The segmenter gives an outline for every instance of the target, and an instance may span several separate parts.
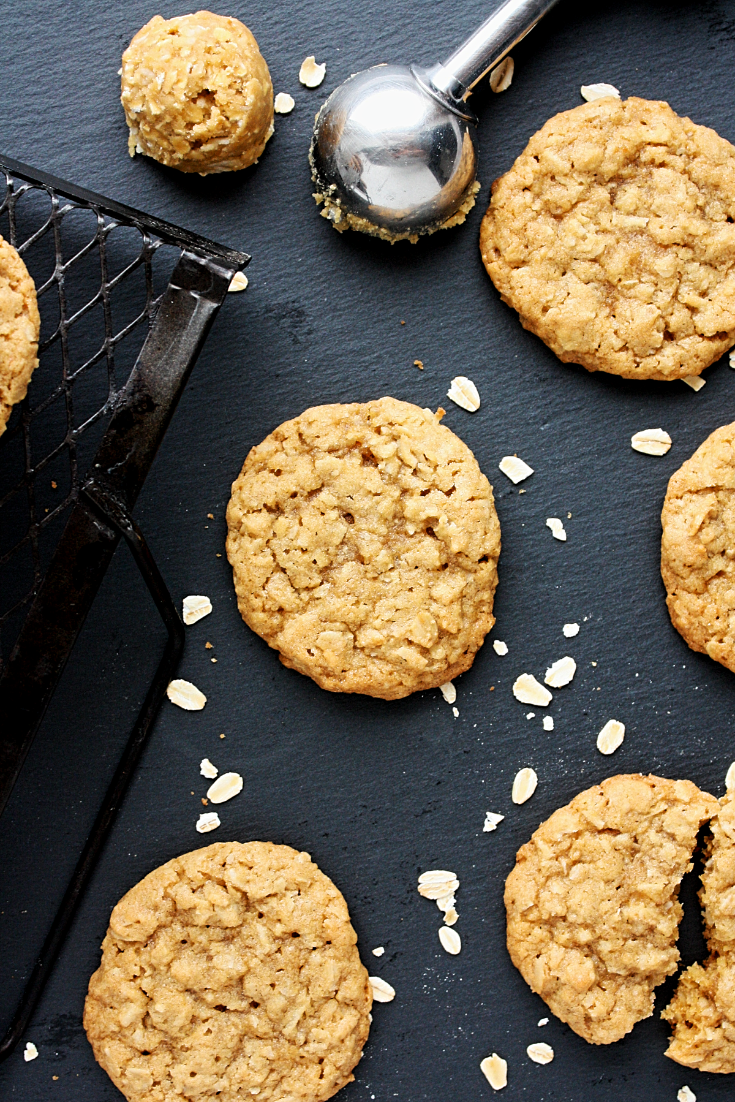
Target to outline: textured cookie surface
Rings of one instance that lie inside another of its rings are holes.
[[[631,378],[669,380],[698,374],[735,342],[735,148],[714,131],[677,116],[666,103],[633,98],[623,101],[608,97],[556,115],[536,134],[510,170],[494,184],[491,203],[482,224],[480,244],[484,264],[504,300],[518,312],[523,325],[540,337],[562,360]]]
[[[273,93],[269,70],[249,29],[237,19],[201,11],[167,20],[156,14],[135,36],[122,57],[121,98],[130,132],[129,149],[132,156],[139,151],[166,165],[188,172],[204,174],[247,168],[259,158],[273,132]]]
[[[730,790],[720,801],[719,811],[712,821],[712,836],[707,848],[707,857],[699,896],[704,910],[705,930],[710,956],[704,967],[695,963],[681,977],[674,998],[662,1015],[673,1026],[673,1034],[666,1054],[678,1063],[704,1071],[724,1073],[735,1073],[735,790]]]
[[[279,651],[284,664],[312,677],[323,688],[393,699],[441,684],[467,669],[494,622],[492,611],[501,536],[491,488],[468,447],[429,411],[388,397],[366,404],[316,406],[278,428],[248,455],[229,502],[227,553],[233,568],[239,608],[248,625]]]
[[[212,845],[174,859],[148,875],[115,906],[103,945],[101,966],[90,980],[83,1021],[96,1058],[130,1102],[168,1102],[209,1098],[229,1102],[255,1097],[261,1102],[322,1102],[349,1082],[368,1034],[372,998],[366,970],[362,966],[344,897],[306,854],[278,844],[233,842]]]
[[[703,652],[735,672],[735,562],[732,557],[735,546],[735,427],[735,423],[716,429],[670,479],[662,512],[661,571],[667,594],[667,604],[673,624],[693,650]]]
[[[34,283],[17,251],[0,236],[0,436],[4,431],[13,406],[25,397],[31,376],[38,363],[37,357],[40,322]]]
[[[621,1039],[639,1020],[653,1014],[654,988],[676,970],[679,954],[675,944],[682,911],[677,895],[682,876],[689,870],[699,828],[717,809],[717,801],[688,781],[677,781],[636,774],[615,776],[583,792],[544,822],[518,853],[517,862],[506,883],[507,943],[511,958],[533,991],[539,994],[554,1013],[590,1043],[605,1044]]]

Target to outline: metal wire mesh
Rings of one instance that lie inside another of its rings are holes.
[[[61,195],[52,187],[25,181],[0,164],[0,234],[17,248],[35,282],[41,319],[38,367],[33,375],[26,399],[15,408],[0,442],[0,673],[10,653],[66,521],[67,511],[75,500],[112,413],[117,396],[129,376],[181,249],[166,244],[142,226],[109,216],[93,203],[83,204]]]

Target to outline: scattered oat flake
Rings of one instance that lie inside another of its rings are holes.
[[[546,521],[546,526],[551,530],[554,537],[555,538],[561,541],[566,541],[567,535],[562,522],[559,518],[549,517]]]
[[[671,437],[662,428],[641,430],[631,437],[631,447],[638,452],[653,456],[663,456],[668,452],[672,444]]]
[[[456,692],[456,688],[453,683],[450,681],[440,685],[440,690],[445,701],[449,704],[453,704],[456,700],[457,693]]]
[[[457,955],[461,950],[461,939],[457,931],[446,926],[439,928],[439,939],[442,946],[446,952],[452,955]]]
[[[524,803],[532,796],[536,789],[538,781],[537,774],[532,768],[527,767],[520,770],[514,779],[512,790],[512,801],[519,805]]]
[[[287,114],[291,112],[295,105],[295,101],[290,94],[284,92],[280,92],[275,96],[274,105],[274,112],[281,114]]]
[[[196,827],[197,832],[202,833],[206,833],[218,828],[221,824],[218,814],[215,812],[202,813],[197,820]]]
[[[500,814],[489,811],[486,814],[482,832],[490,832],[495,830],[499,824],[504,820],[504,816]]]
[[[437,901],[457,891],[459,887],[459,880],[455,878],[449,880],[419,884],[418,889],[420,895],[425,898]]]
[[[200,774],[207,779],[214,779],[218,774],[218,768],[214,766],[208,758],[203,758],[200,763]]]
[[[544,1017],[539,1020],[537,1024],[539,1028],[540,1027],[546,1026],[549,1022],[549,1018],[548,1017]]]
[[[445,913],[453,907],[456,901],[454,893],[453,892],[436,899],[436,903],[439,910]]]
[[[453,711],[454,718],[458,718],[460,713],[459,714],[459,710],[456,706],[452,708],[452,713]]]
[[[726,789],[728,790],[735,787],[735,760],[730,766],[727,772],[726,777]]]
[[[536,717],[534,712],[530,712],[526,714],[526,720],[530,720]]]
[[[450,927],[456,924],[459,916],[458,913],[454,907],[450,907],[445,913],[444,918],[445,925]]]
[[[419,884],[434,883],[443,881],[456,879],[456,873],[446,870],[437,869],[435,870],[429,870],[419,875],[418,880]]]
[[[578,623],[565,623],[563,626],[563,633],[566,638],[571,638],[575,637],[579,633],[580,627]]]
[[[554,1052],[550,1045],[543,1042],[538,1042],[528,1046],[526,1051],[530,1059],[536,1063],[544,1065],[553,1061],[554,1057]]]
[[[168,684],[167,695],[170,701],[185,710],[200,710],[204,708],[207,698],[198,688],[188,681],[181,679],[175,679]]]
[[[208,788],[207,797],[212,803],[218,804],[223,803],[231,799],[241,791],[243,787],[243,779],[241,775],[235,772],[225,772]]]
[[[378,946],[372,950],[372,954],[377,957],[381,957],[385,952],[385,948],[382,946]]]
[[[731,368],[735,368],[735,348],[729,352],[729,365]]]
[[[602,98],[611,96],[620,99],[620,92],[615,86],[605,83],[597,83],[585,86],[581,86],[580,91],[582,96],[586,101],[591,102]]]
[[[553,688],[560,688],[565,686],[571,682],[576,672],[576,662],[571,656],[565,656],[552,664],[547,670],[545,676],[545,683]]]
[[[677,1102],[696,1102],[696,1096],[692,1090],[685,1084],[677,1093]]]
[[[39,1054],[36,1045],[32,1042],[27,1042],[23,1053],[24,1061],[29,1062],[36,1059]]]
[[[183,598],[183,620],[186,625],[191,625],[195,623],[208,615],[212,612],[212,604],[208,597],[201,595],[191,595]]]
[[[552,700],[552,693],[547,689],[531,674],[523,673],[515,681],[512,688],[513,694],[519,702],[540,707],[546,707]]]
[[[690,375],[682,377],[682,381],[697,393],[706,384],[706,380],[699,376]]]
[[[554,721],[553,717],[549,716],[544,716],[542,723],[544,731],[550,732],[554,730]]]
[[[228,288],[228,291],[233,293],[243,291],[246,289],[249,283],[248,277],[242,272],[236,272],[231,281]]]
[[[494,93],[500,93],[508,89],[511,85],[514,73],[514,62],[512,57],[507,57],[491,70],[489,81],[491,89]]]
[[[299,74],[299,81],[309,88],[316,88],[323,82],[326,72],[326,63],[321,64],[317,64],[314,55],[307,56],[301,66]]]
[[[462,376],[458,376],[451,381],[451,385],[447,395],[453,402],[469,412],[476,412],[480,407],[480,399],[479,394],[475,385],[470,379]]]
[[[504,656],[508,654],[508,648],[507,644],[503,641],[497,639],[493,641],[493,648],[496,654],[500,656]]]
[[[597,747],[600,752],[604,754],[609,755],[619,748],[624,739],[625,733],[625,724],[613,719],[608,721],[599,732],[597,740]]]
[[[369,981],[372,989],[373,999],[375,1002],[386,1003],[392,1001],[395,997],[396,992],[393,987],[381,978],[374,976],[369,976]]]
[[[507,1086],[507,1062],[495,1053],[482,1060],[479,1067],[492,1088],[497,1091]]]
[[[530,466],[521,459],[516,456],[504,456],[499,463],[499,468],[515,485],[529,477],[535,471]]]

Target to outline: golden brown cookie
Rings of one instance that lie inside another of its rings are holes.
[[[280,652],[282,663],[313,678],[324,689],[394,699],[439,685],[468,669],[491,626],[501,536],[491,488],[468,447],[429,411],[388,397],[365,404],[316,406],[280,426],[249,454],[234,486],[227,512],[227,553],[233,569],[239,609],[249,626]]]
[[[130,132],[129,150],[132,157],[137,151],[178,170],[205,174],[243,169],[258,161],[273,130],[273,91],[268,67],[250,30],[237,19],[201,11],[167,20],[156,14],[135,36],[122,57],[121,100]]]
[[[505,302],[518,311],[523,325],[542,339],[564,361],[630,378],[668,380],[699,374],[735,342],[735,148],[714,131],[680,117],[664,102],[607,97],[556,115],[535,135],[510,170],[493,185],[491,202],[482,224],[480,242],[483,263]]]
[[[0,436],[4,433],[13,406],[25,397],[31,376],[38,364],[38,345],[40,320],[34,283],[17,251],[0,236]]]
[[[221,1102],[234,1102],[257,1096],[258,1102],[323,1102],[349,1082],[368,1035],[372,993],[343,896],[307,855],[280,844],[231,842],[212,845],[172,860],[145,876],[114,908],[102,949],[102,964],[91,978],[83,1022],[96,1058],[129,1102],[168,1102],[215,1097]]]
[[[667,603],[673,624],[693,650],[705,653],[735,672],[735,564],[732,552],[735,545],[735,427],[734,423],[714,431],[670,479],[662,512],[661,571],[667,594]]]
[[[673,1026],[673,1034],[666,1054],[678,1063],[704,1071],[724,1073],[735,1072],[735,790],[731,790],[721,799],[719,810],[711,822],[712,836],[708,844],[700,897],[704,912],[705,930],[710,956],[705,965],[695,964],[686,970],[680,979],[673,999],[661,1016]]]
[[[621,1039],[638,1021],[653,1014],[654,989],[676,970],[679,957],[676,940],[682,909],[677,897],[682,876],[689,870],[699,828],[716,811],[717,801],[690,782],[634,774],[614,776],[583,792],[545,821],[518,853],[517,862],[506,883],[507,941],[510,956],[526,981],[558,1017],[589,1042],[603,1045]]]

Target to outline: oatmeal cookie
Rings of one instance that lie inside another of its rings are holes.
[[[239,609],[247,624],[280,653],[282,663],[313,678],[324,689],[395,699],[439,685],[468,669],[491,626],[501,536],[491,488],[468,447],[429,411],[388,397],[364,404],[316,406],[280,426],[248,455],[229,502],[227,552],[233,569]]]
[[[40,322],[34,283],[17,251],[0,236],[0,436],[4,433],[13,406],[25,397],[31,376],[38,364],[37,356]]]
[[[209,1097],[229,1102],[257,1096],[259,1101],[323,1102],[349,1082],[368,1035],[372,997],[367,973],[361,962],[344,897],[307,855],[280,844],[231,842],[215,844],[172,860],[147,875],[115,906],[102,947],[102,963],[90,980],[83,1023],[96,1058],[129,1102],[174,1102]]]
[[[615,776],[579,794],[565,807],[556,811],[518,852],[516,865],[506,881],[507,943],[511,958],[533,991],[541,996],[553,1012],[588,1042],[605,1045],[620,1039],[640,1020],[653,1014],[654,989],[676,970],[679,955],[675,942],[683,909],[677,899],[681,878],[691,867],[698,829],[717,809],[717,801],[691,783],[635,774]]]
[[[735,1072],[735,790],[729,790],[721,800],[719,810],[711,822],[712,834],[707,847],[707,857],[700,894],[705,920],[705,930],[710,956],[705,965],[693,964],[680,978],[674,998],[661,1016],[673,1026],[673,1034],[666,1054],[680,1064],[703,1071],[725,1073]]]
[[[257,161],[273,131],[273,91],[268,67],[250,30],[237,19],[202,11],[166,20],[157,14],[135,36],[122,57],[121,99],[130,133],[128,147],[132,157],[137,151],[178,170],[206,174],[244,169]]]
[[[714,431],[672,477],[669,482],[662,513],[661,571],[667,594],[667,604],[673,624],[693,650],[705,653],[735,672],[735,564],[732,550],[735,546],[735,426],[733,422]]]
[[[480,243],[483,263],[504,301],[518,311],[523,325],[542,339],[564,361],[630,378],[668,380],[699,374],[735,342],[735,148],[714,131],[680,117],[664,102],[607,97],[556,115],[534,137],[509,171],[493,184],[491,203],[482,224]]]

